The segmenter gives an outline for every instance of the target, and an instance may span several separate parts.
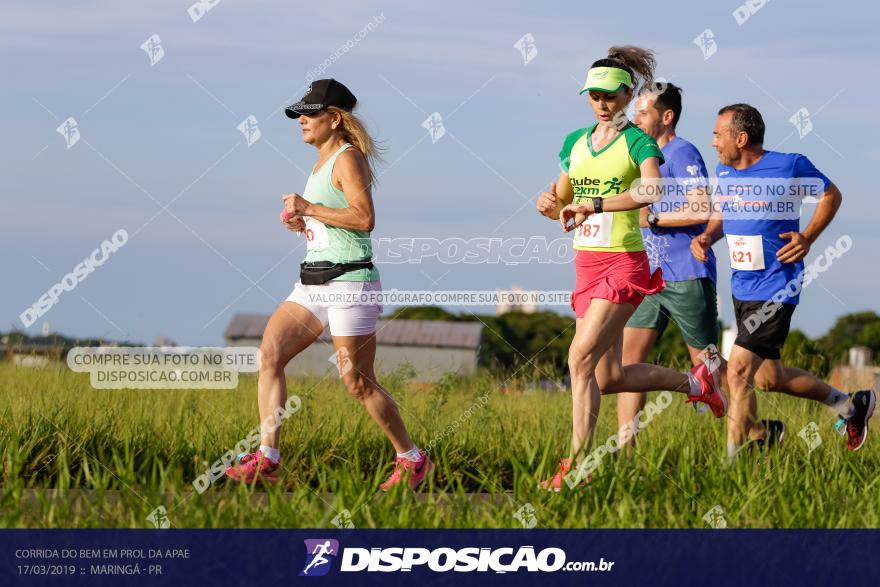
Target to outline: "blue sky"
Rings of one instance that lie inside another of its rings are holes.
[[[148,342],[163,334],[182,344],[219,344],[230,317],[237,312],[271,312],[292,288],[305,247],[277,222],[281,193],[301,192],[316,153],[301,141],[297,125],[282,115],[282,106],[303,94],[306,75],[377,17],[382,20],[326,71],[357,93],[362,117],[387,147],[387,164],[374,195],[379,218],[374,237],[558,237],[558,227],[535,213],[533,199],[558,172],[556,155],[566,133],[593,122],[586,103],[577,93],[589,64],[614,44],[637,44],[658,51],[658,74],[684,87],[684,112],[678,133],[698,146],[711,170],[718,161],[709,144],[716,111],[724,104],[746,100],[762,110],[767,124],[766,147],[804,153],[843,190],[844,204],[833,225],[814,246],[814,254],[848,233],[854,246],[806,291],[792,323],[812,336],[822,334],[841,313],[878,308],[876,269],[880,244],[873,205],[876,190],[870,174],[880,156],[873,134],[877,7],[863,3],[768,2],[740,26],[732,14],[740,2],[627,3],[621,13],[592,11],[585,3],[571,3],[554,12],[534,4],[447,2],[423,7],[405,2],[351,2],[293,3],[222,0],[196,22],[186,13],[189,2],[114,3],[110,2],[5,2],[0,26],[2,206],[0,237],[3,246],[2,331],[21,325],[17,316],[120,227],[132,234],[130,241],[28,330],[37,334],[44,320],[58,333]],[[387,265],[381,269],[384,287],[404,289],[570,289],[574,271],[567,265],[447,265],[428,260],[420,265]],[[82,140],[68,149],[55,127],[71,115],[77,120]],[[447,135],[433,144],[421,122],[435,110],[443,116]],[[812,114],[813,131],[802,138],[788,119],[802,106]],[[236,126],[253,114],[263,136],[249,148]],[[718,49],[707,61],[693,41],[706,28],[713,30]],[[527,65],[513,44],[526,33],[533,34],[538,53]],[[719,263],[724,321],[732,322],[727,264]],[[165,56],[152,67],[140,45],[157,33]],[[726,248],[721,242],[715,250],[725,260]]]

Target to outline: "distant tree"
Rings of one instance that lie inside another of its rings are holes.
[[[833,327],[822,337],[817,341],[821,349],[832,363],[844,361],[849,348],[855,345],[862,344],[871,348],[876,352],[880,349],[880,344],[878,344],[877,330],[880,318],[873,310],[855,313],[847,314],[839,317]]]
[[[96,338],[72,338],[56,333],[52,333],[47,336],[39,335],[32,336],[20,330],[13,330],[7,333],[0,333],[0,338],[9,346],[33,344],[68,348],[76,346],[87,347],[95,347],[110,343],[120,346],[140,346],[139,343],[127,341],[112,341]]]
[[[439,307],[431,306],[417,306],[413,307],[401,307],[390,314],[389,319],[429,320],[454,321],[459,320],[458,316]]]
[[[871,348],[876,360],[880,354],[880,320],[866,325],[860,333],[857,339],[857,344]]]
[[[482,316],[468,315],[461,318],[466,321],[480,321],[484,326],[479,360],[480,364],[495,372],[506,373],[514,370],[517,356],[519,343],[514,333],[509,332],[506,324],[499,317],[486,315]]]
[[[781,351],[782,362],[786,365],[803,369],[821,378],[826,377],[829,372],[830,362],[820,345],[805,335],[802,331],[795,329],[790,332]]]
[[[575,326],[574,318],[549,311],[530,313],[532,314],[513,311],[494,318],[506,340],[501,343],[513,353],[512,357],[505,349],[498,349],[511,361],[508,366],[522,367],[521,373],[531,373],[540,378],[563,376],[567,370],[568,349],[574,336]]]
[[[11,345],[15,345],[23,343],[27,341],[28,336],[23,332],[18,330],[14,330],[7,333],[3,334],[3,338],[5,343]]]

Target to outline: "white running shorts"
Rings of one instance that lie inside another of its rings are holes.
[[[331,281],[322,285],[307,285],[297,282],[293,290],[286,300],[302,306],[319,319],[325,328],[329,325],[331,336],[360,336],[375,332],[378,318],[383,308],[374,299],[382,290],[381,281]]]

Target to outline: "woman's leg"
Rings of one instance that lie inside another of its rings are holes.
[[[325,328],[320,320],[304,307],[293,302],[284,301],[280,304],[270,319],[264,332],[260,352],[260,367],[258,385],[258,402],[261,427],[261,444],[277,449],[280,441],[279,422],[275,422],[277,411],[285,405],[287,398],[286,380],[284,368],[291,359],[314,342]]]
[[[351,395],[357,399],[391,442],[398,454],[409,452],[414,446],[399,412],[397,404],[390,395],[379,383],[374,372],[374,363],[376,351],[376,340],[375,332],[367,335],[351,336],[334,336],[333,339],[337,354],[337,362],[341,377]]]
[[[626,392],[675,391],[686,393],[690,393],[690,386],[687,374],[654,364],[641,363],[622,365],[618,359],[602,365],[598,373],[602,394],[614,394]]]
[[[600,405],[600,393],[595,371],[600,360],[611,347],[620,340],[624,326],[635,309],[629,304],[616,304],[605,299],[593,298],[583,317],[576,320],[576,331],[569,352],[568,360],[572,385],[572,417],[573,429],[572,434],[571,457],[575,458],[589,451]]]
[[[675,391],[687,394],[689,401],[701,402],[709,406],[716,418],[724,416],[727,409],[727,402],[720,390],[718,367],[712,360],[708,360],[686,373],[680,373],[671,369],[651,364],[639,364],[622,366],[619,357],[598,364],[597,376],[602,394],[607,394],[637,391],[641,392],[654,391]]]

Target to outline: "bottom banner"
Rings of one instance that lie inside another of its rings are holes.
[[[871,562],[880,548],[880,531],[874,530],[357,530],[298,529],[292,530],[109,530],[0,530],[0,585],[177,585],[188,579],[218,585],[264,582],[270,584],[348,584],[381,581],[383,585],[412,584],[413,579],[427,580],[429,585],[502,583],[506,585],[526,585],[548,579],[556,585],[685,584],[708,580],[712,586],[753,584],[826,585],[844,582],[849,585],[880,585],[880,566]]]

